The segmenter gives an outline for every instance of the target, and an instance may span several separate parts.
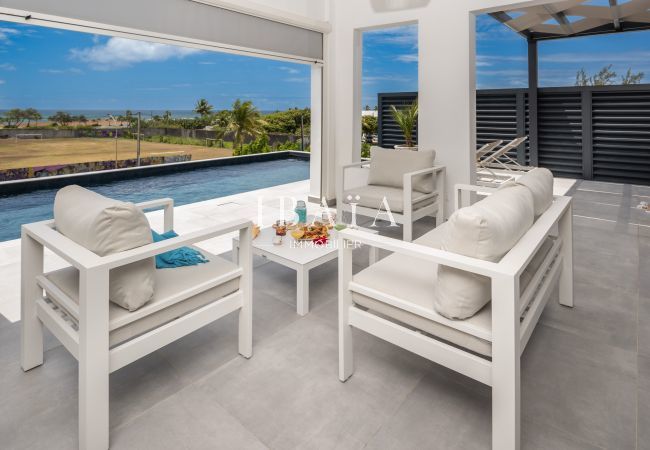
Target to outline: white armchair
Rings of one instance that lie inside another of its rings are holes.
[[[22,226],[21,302],[22,336],[21,366],[26,371],[43,364],[43,326],[47,327],[79,362],[79,447],[83,449],[107,449],[109,445],[109,374],[186,335],[234,311],[239,311],[239,353],[246,358],[252,357],[252,279],[251,222],[242,219],[163,241],[100,257],[57,231],[52,220]],[[238,265],[200,250],[211,262],[197,266],[155,271],[155,290],[151,300],[132,313],[109,301],[109,271],[184,246],[189,245],[239,230],[240,243]],[[173,228],[173,199],[163,199],[137,205],[141,210],[164,208],[165,232]],[[71,267],[45,274],[43,265],[44,248],[48,248],[69,263]]]
[[[551,293],[559,284],[559,303],[573,307],[572,240],[571,198],[567,197],[552,197],[552,180],[551,191],[545,186],[541,189],[551,204],[540,201],[533,221],[533,206],[525,205],[527,226],[513,238],[503,231],[512,224],[522,223],[518,218],[512,218],[515,202],[507,202],[520,194],[525,202],[531,203],[533,198],[518,185],[509,193],[476,186],[457,186],[456,199],[461,198],[461,191],[472,191],[494,196],[492,202],[484,203],[455,217],[412,243],[352,230],[342,230],[339,235],[339,270],[339,379],[345,383],[354,373],[352,327],[357,328],[492,387],[492,449],[515,450],[520,446],[520,359]],[[359,243],[390,251],[391,255],[353,276],[351,247],[348,243]],[[502,242],[509,242],[508,249],[502,257],[487,259],[441,249],[444,235],[445,246],[456,240],[467,249],[494,248],[501,244],[487,241],[495,237]],[[487,304],[478,304],[478,311],[461,320],[450,318],[450,312],[468,298],[468,292],[479,293]],[[479,223],[478,234],[468,233],[464,226]],[[536,185],[539,177],[528,186],[536,191],[543,183]],[[500,212],[494,211],[496,205],[504,205]],[[449,300],[451,292],[452,305],[439,303]],[[440,296],[443,288],[447,289],[446,296]],[[476,220],[482,215],[486,220]]]
[[[372,160],[359,162],[342,166],[338,177],[337,198],[337,213],[340,218],[345,211],[364,216],[376,217],[381,207],[385,215],[384,199],[387,202],[396,223],[403,225],[403,239],[410,242],[413,238],[413,223],[426,216],[435,215],[437,227],[444,222],[445,185],[445,166],[434,166],[435,152],[399,150],[387,150],[373,147]]]

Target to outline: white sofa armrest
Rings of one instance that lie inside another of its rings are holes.
[[[485,195],[490,195],[498,190],[498,188],[481,186],[466,184],[456,184],[454,187],[454,210],[457,210],[461,208],[463,203],[463,192],[475,193],[479,193]]]
[[[404,210],[407,215],[413,212],[413,192],[412,187],[414,177],[423,175],[432,174],[434,178],[435,187],[433,192],[438,194],[439,207],[441,210],[440,217],[444,217],[445,189],[445,182],[446,166],[433,166],[433,167],[404,174],[403,179],[403,190]]]
[[[37,242],[41,246],[49,249],[74,267],[81,270],[90,268],[98,264],[100,257],[96,254],[88,250],[55,230],[53,220],[49,220],[40,222],[22,225],[22,240],[29,238]]]
[[[144,211],[149,210],[163,208],[164,210],[164,232],[168,232],[173,230],[174,224],[174,200],[170,198],[161,199],[143,202],[136,204],[136,207]]]
[[[99,265],[109,269],[122,266],[151,257],[169,251],[236,231],[252,228],[252,221],[245,219],[239,219],[227,223],[218,225],[184,235],[125,251],[113,254],[100,258]]]
[[[336,194],[337,198],[337,210],[339,217],[341,217],[342,211],[341,206],[343,202],[343,195],[346,190],[351,188],[363,186],[363,185],[367,184],[367,173],[365,176],[365,180],[359,184],[351,187],[346,185],[346,172],[351,169],[363,170],[367,172],[369,171],[369,168],[363,166],[369,165],[370,161],[360,161],[357,162],[340,166],[339,178],[337,180]]]

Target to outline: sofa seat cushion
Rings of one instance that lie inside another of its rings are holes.
[[[436,154],[435,151],[419,151],[403,150],[385,149],[374,146],[371,150],[371,157],[368,184],[375,185],[398,188],[400,189],[404,187],[403,178],[405,174],[414,172],[426,169],[433,168]],[[435,174],[415,176],[412,181],[412,189],[422,193],[432,193],[435,189]]]
[[[435,315],[434,300],[438,285],[437,274],[438,265],[417,258],[394,253],[355,275],[352,280],[361,285],[403,300],[423,308]],[[354,303],[388,318],[422,331],[454,345],[485,356],[491,356],[491,342],[460,330],[385,303],[377,299],[353,291],[352,298]],[[520,277],[520,293],[524,292],[553,245],[553,239],[547,238]],[[464,323],[491,336],[491,308],[489,303],[468,319],[452,321],[456,323]],[[433,248],[440,248],[444,229],[449,223],[445,223],[416,240],[415,243]],[[448,320],[440,315],[442,321]]]
[[[99,256],[105,256],[140,247],[152,243],[152,238],[149,223],[143,212],[133,204],[111,199],[79,186],[72,185],[60,189],[56,195],[53,208],[56,231]],[[130,311],[134,311],[146,304],[153,297],[155,264],[153,257],[124,266],[112,269],[110,273],[109,290],[109,300]]]
[[[354,276],[353,281],[386,294],[402,299],[427,310],[434,314],[433,304],[434,296],[437,286],[437,264],[400,254],[392,254]],[[352,291],[352,299],[354,303],[393,320],[425,332],[451,344],[467,349],[479,354],[489,356],[491,352],[491,343],[487,340],[482,339],[454,328],[393,306],[371,297]],[[489,304],[480,312],[464,322],[477,327],[486,333],[491,334],[491,318]]]
[[[236,265],[224,259],[200,250],[210,260],[208,263],[195,266],[155,271],[156,290],[151,301],[139,310],[137,314],[146,314],[147,310],[155,311],[150,314],[122,326],[115,325],[123,323],[132,313],[110,302],[109,306],[110,347],[115,346],[138,336],[186,314],[235,292],[239,289],[239,276],[233,279],[199,294],[186,298],[163,309],[156,311],[160,304],[183,292],[209,280],[237,269]],[[47,278],[78,304],[79,300],[78,288],[79,284],[79,275],[76,269],[69,267],[54,272],[48,273]]]
[[[385,196],[392,213],[404,213],[404,208],[403,189],[391,187],[372,185],[367,185],[344,192],[344,204],[355,203],[361,206],[374,209],[382,208],[384,210],[383,200]],[[413,211],[432,204],[436,202],[437,194],[424,194],[413,190]],[[347,199],[352,197],[352,201]]]

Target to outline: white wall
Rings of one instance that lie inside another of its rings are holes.
[[[359,121],[359,110],[356,106],[361,94],[355,83],[355,64],[360,63],[359,54],[355,55],[355,30],[387,25],[418,22],[419,26],[419,149],[435,149],[437,153],[436,163],[447,166],[447,211],[450,211],[450,190],[456,183],[469,183],[475,180],[474,158],[475,140],[475,37],[473,11],[493,9],[503,5],[519,4],[524,5],[550,3],[550,1],[517,2],[509,0],[332,0],[330,11],[332,31],[326,40],[326,62],[329,66],[329,75],[326,88],[332,100],[328,116],[332,122],[327,139],[327,196],[333,198],[337,166],[358,160],[360,150]]]

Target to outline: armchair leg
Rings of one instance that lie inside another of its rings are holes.
[[[109,301],[108,294],[109,286],[107,269],[99,270],[95,269],[90,271],[80,270],[80,285],[79,358],[79,448],[86,450],[105,450],[109,448],[109,375],[110,371],[109,348]]]
[[[439,206],[435,214],[436,224],[435,226],[437,227],[441,226],[444,222],[444,215],[442,206]]]
[[[516,294],[519,290],[519,281],[509,277],[492,279],[492,328],[493,332],[492,351],[492,449],[518,450],[520,446],[520,335],[520,325],[518,303]]]
[[[403,240],[406,242],[411,242],[413,239],[413,224],[411,220],[407,219],[406,219],[403,225]]]
[[[352,306],[352,301],[349,289],[349,284],[351,280],[353,270],[352,265],[352,256],[351,249],[346,247],[339,241],[339,302],[338,306],[339,328],[339,381],[344,382],[351,377],[354,371],[353,352],[352,328],[349,324],[349,310]]]
[[[243,357],[248,358],[252,357],[253,333],[252,299],[253,283],[252,272],[253,274],[252,249],[252,230],[248,228],[240,230],[238,254],[236,258],[243,272],[240,282],[240,288],[243,292],[242,301],[242,307],[239,312],[239,352]]]
[[[42,297],[42,291],[36,282],[36,277],[43,273],[43,246],[26,234],[23,234],[21,242],[21,365],[23,370],[27,371],[43,364],[43,326],[37,315],[36,300]]]
[[[559,301],[561,305],[569,307],[574,307],[573,272],[573,250],[572,227],[572,206],[570,205],[559,222],[559,233],[562,240],[561,254],[562,256],[562,264],[559,283]]]

